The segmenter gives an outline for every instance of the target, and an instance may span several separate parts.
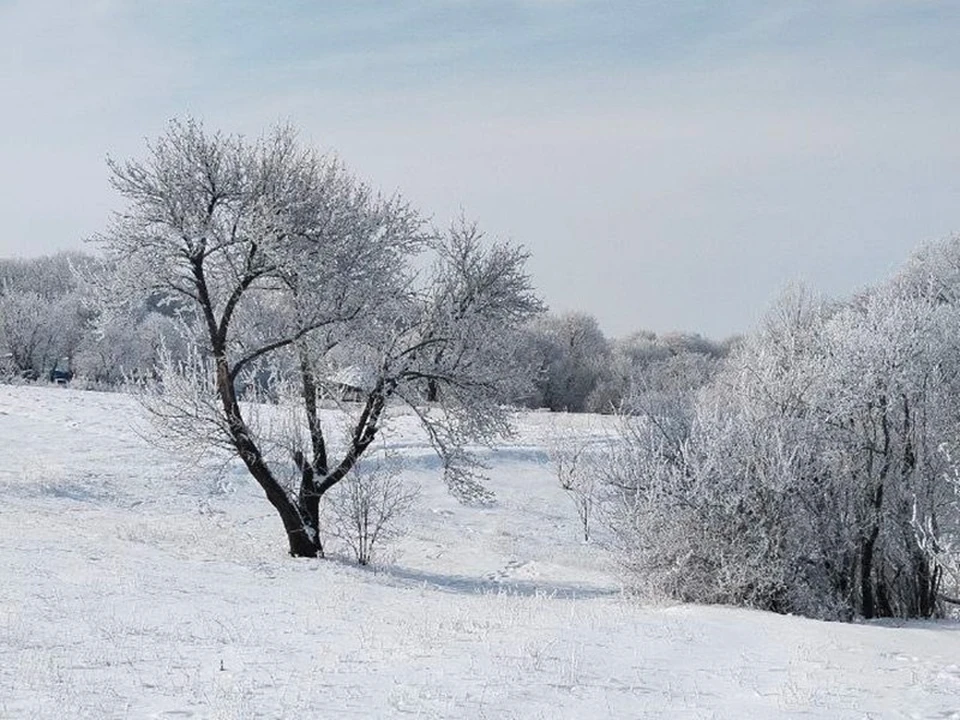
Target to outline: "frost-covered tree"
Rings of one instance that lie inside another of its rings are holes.
[[[185,349],[184,340],[175,320],[158,312],[141,311],[125,313],[112,313],[95,319],[85,333],[74,364],[75,373],[88,382],[97,386],[116,387],[129,382],[138,382],[155,378],[165,353],[182,356]]]
[[[0,260],[0,353],[7,355],[11,368],[22,377],[38,379],[60,364],[60,370],[71,370],[84,335],[89,317],[84,307],[75,277],[75,271],[93,266],[95,262],[92,257],[79,253],[60,253],[56,255],[27,259]]]
[[[35,292],[9,292],[0,297],[0,345],[9,356],[12,368],[18,375],[35,379],[39,377],[51,357],[55,355],[52,315],[47,301]]]
[[[606,370],[610,356],[609,344],[595,318],[584,313],[567,313],[562,315],[549,315],[539,319],[528,328],[527,334],[528,352],[537,368],[536,395],[533,399],[533,405],[556,411],[582,412],[586,410],[587,400]]]
[[[945,594],[953,593],[956,539],[960,526],[951,456],[960,430],[959,404],[960,307],[934,286],[958,282],[939,265],[904,276],[842,304],[826,304],[794,291],[778,304],[760,332],[747,340],[712,383],[699,392],[687,432],[675,443],[644,415],[633,419],[617,452],[609,458],[605,478],[617,498],[614,527],[627,567],[657,591],[685,600],[740,604],[823,617],[930,616],[942,611]]]
[[[34,258],[16,258],[0,260],[0,292],[33,292],[48,300],[54,300],[73,291],[77,288],[76,276],[78,271],[90,269],[98,264],[95,258],[85,253],[74,251],[68,251]]]
[[[448,483],[461,496],[488,497],[463,446],[467,440],[489,440],[509,429],[501,400],[520,378],[510,362],[514,331],[542,309],[525,273],[526,252],[504,244],[487,245],[477,227],[461,221],[442,235],[428,231],[418,213],[400,198],[380,196],[348,173],[339,161],[301,147],[292,131],[284,127],[257,141],[206,131],[198,121],[173,122],[142,160],[110,161],[114,186],[128,203],[100,242],[122,278],[114,299],[123,305],[161,297],[189,342],[185,352],[161,364],[162,383],[150,405],[170,437],[203,437],[228,449],[239,457],[281,517],[293,556],[322,556],[319,506],[322,496],[350,473],[381,431],[390,403],[406,401],[417,413],[443,459]],[[344,438],[334,438],[337,423],[323,416],[322,400],[347,370],[357,397]],[[257,407],[241,404],[241,392],[252,387],[291,405],[286,422],[268,421]],[[423,408],[419,402],[431,386],[441,407]],[[425,250],[436,260],[428,271],[414,261]]]
[[[55,298],[48,298],[32,290],[18,290],[0,294],[0,346],[9,356],[13,368],[20,376],[33,379],[40,378],[60,363],[64,364],[63,370],[70,369],[81,340],[86,320],[80,300],[75,291]]]
[[[585,402],[586,411],[603,413],[622,412],[662,417],[685,414],[694,391],[706,384],[721,365],[720,361],[726,353],[724,347],[697,334],[637,332],[623,338],[616,339],[610,343],[610,356],[602,368],[598,381]]]

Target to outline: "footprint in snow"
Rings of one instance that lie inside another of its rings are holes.
[[[494,572],[488,573],[482,577],[486,580],[496,582],[501,582],[510,578],[512,571],[516,570],[528,564],[528,561],[523,561],[514,559],[507,562],[503,568]]]

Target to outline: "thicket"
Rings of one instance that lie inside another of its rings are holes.
[[[960,595],[960,490],[956,462],[960,427],[960,238],[925,248],[894,278],[845,302],[824,302],[798,289],[787,293],[770,313],[761,329],[744,343],[700,390],[675,387],[673,403],[653,410],[641,408],[624,419],[620,441],[599,466],[606,495],[607,517],[626,570],[643,591],[684,601],[741,605],[823,618],[938,616]]]

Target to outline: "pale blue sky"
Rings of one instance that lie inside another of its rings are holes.
[[[533,252],[534,279],[554,309],[592,312],[612,335],[642,328],[694,330],[717,336],[748,329],[785,283],[800,279],[829,294],[846,294],[887,274],[918,244],[960,230],[960,46],[960,3],[907,0],[668,2],[577,0],[426,0],[422,2],[191,2],[187,0],[0,0],[0,255],[37,254],[75,246],[103,226],[116,201],[108,187],[104,156],[134,154],[173,117],[192,112],[213,127],[255,134],[280,120],[298,125],[305,140],[335,151],[360,175],[387,191],[400,190],[442,226],[462,209],[492,233],[523,243]]]

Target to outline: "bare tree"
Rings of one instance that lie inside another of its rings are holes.
[[[330,493],[326,509],[331,519],[329,524],[333,535],[347,544],[359,565],[369,565],[382,544],[402,534],[401,520],[414,506],[419,496],[419,487],[405,482],[401,474],[402,468],[388,460],[384,461],[373,460],[362,463]]]
[[[527,254],[503,243],[487,248],[477,227],[462,222],[443,235],[428,231],[418,214],[399,198],[379,196],[348,173],[339,161],[300,147],[292,130],[283,127],[257,142],[206,131],[197,121],[172,122],[166,134],[150,146],[146,161],[110,162],[114,186],[129,203],[110,231],[99,238],[123,278],[114,302],[142,302],[142,297],[162,297],[194,348],[165,364],[162,387],[153,406],[158,418],[186,437],[203,436],[237,454],[281,517],[293,556],[323,556],[319,527],[321,498],[348,475],[377,437],[391,402],[407,402],[415,409],[444,461],[448,483],[462,494],[483,495],[463,444],[468,440],[488,440],[510,429],[500,400],[511,383],[522,381],[508,363],[514,329],[542,309],[524,269]],[[240,401],[241,389],[262,384],[264,373],[281,387],[296,388],[298,428],[276,438]],[[320,403],[332,372],[348,363],[367,376],[343,443],[332,442]],[[425,385],[436,384],[442,407],[430,411],[419,407]],[[431,271],[418,273],[414,260],[423,250],[433,250],[437,259]]]
[[[592,448],[585,442],[567,439],[553,445],[550,450],[550,456],[561,487],[570,497],[576,509],[584,541],[589,541],[591,537],[592,523],[594,508],[598,500],[597,495],[601,465],[596,449]]]

